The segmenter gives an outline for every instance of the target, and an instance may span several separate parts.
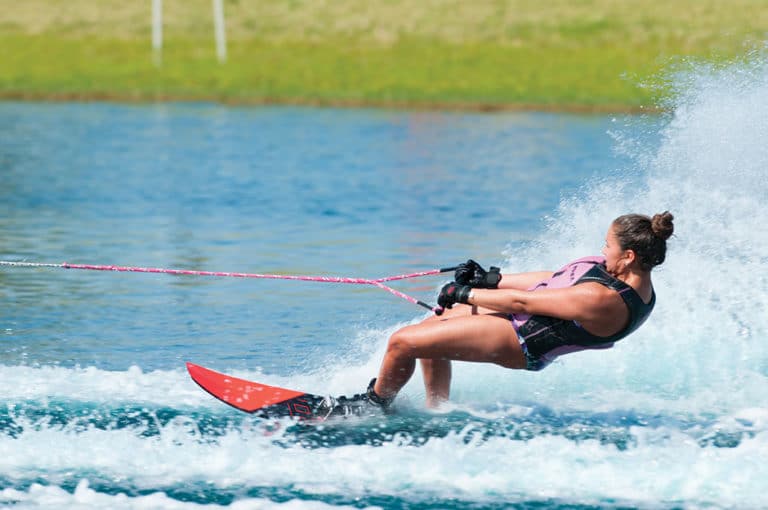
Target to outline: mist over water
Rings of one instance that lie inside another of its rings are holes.
[[[342,394],[359,391],[377,369],[387,338],[397,327],[421,317],[409,308],[380,322],[357,310],[313,312],[316,302],[328,308],[348,290],[330,291],[323,300],[307,289],[288,295],[271,286],[278,300],[306,298],[301,312],[279,317],[283,329],[300,320],[298,335],[338,336],[336,348],[322,349],[308,342],[301,362],[289,364],[279,349],[272,366],[263,359],[267,354],[236,335],[226,336],[231,317],[223,314],[220,345],[209,349],[202,334],[163,348],[178,361],[159,368],[141,366],[114,370],[99,364],[18,363],[14,348],[54,319],[28,307],[37,322],[33,328],[20,310],[4,328],[6,361],[0,368],[0,504],[21,508],[505,508],[512,504],[541,508],[759,508],[765,506],[764,485],[768,477],[768,312],[768,238],[765,205],[768,194],[768,66],[763,55],[751,59],[720,69],[692,63],[674,76],[670,112],[659,118],[615,118],[595,128],[594,120],[566,119],[582,130],[608,131],[619,164],[595,173],[583,171],[577,186],[564,187],[561,201],[552,204],[538,231],[519,226],[506,234],[510,247],[488,263],[502,262],[506,271],[554,269],[577,257],[600,253],[610,220],[629,211],[650,214],[670,210],[675,216],[675,236],[670,239],[666,262],[653,272],[657,303],[653,316],[639,331],[610,350],[567,355],[541,373],[515,372],[488,365],[455,364],[451,405],[439,412],[422,412],[423,391],[418,374],[403,392],[403,414],[385,421],[355,421],[316,427],[286,422],[270,423],[233,411],[203,394],[182,371],[182,359],[204,362],[217,347],[226,353],[206,364],[234,375],[278,385]],[[127,322],[162,343],[162,330],[140,316],[124,317],[93,342],[115,339],[114,357],[149,359],[118,335]],[[224,312],[199,296],[211,294],[231,308],[225,291],[244,288],[172,284],[173,294]],[[36,283],[50,294],[72,292],[82,310],[102,289],[97,282],[85,297],[72,284],[87,277],[68,274],[62,288],[38,275]],[[169,335],[184,323],[192,336],[200,329],[193,312],[176,312],[167,304]],[[21,276],[0,274],[2,299],[31,292]],[[461,247],[469,237],[427,238],[436,226],[424,229],[428,249]],[[553,131],[560,121],[501,116],[491,124],[520,123],[529,131],[540,121]],[[120,306],[131,307],[133,280],[121,280]],[[78,349],[77,328],[72,328],[57,349]],[[407,291],[431,295],[440,282],[430,279]],[[438,120],[478,129],[481,120],[454,117]],[[149,295],[164,291],[160,280],[137,284]],[[492,193],[495,183],[480,193],[490,204],[507,202]],[[239,327],[255,324],[266,311],[256,308]],[[459,139],[467,133],[442,126],[441,137]],[[394,306],[389,296],[366,294],[364,298]],[[48,312],[66,323],[67,315],[54,306]],[[406,237],[379,224],[383,236]],[[430,179],[435,192],[449,193]],[[521,215],[543,208],[539,202]],[[494,136],[511,135],[501,127]],[[100,305],[110,305],[106,292]],[[223,252],[227,243],[214,243]]]

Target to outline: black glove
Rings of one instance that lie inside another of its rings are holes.
[[[501,279],[500,268],[491,266],[489,271],[485,271],[478,263],[471,259],[464,263],[460,264],[455,271],[455,282],[462,285],[467,285],[473,288],[479,288],[496,289]]]
[[[467,303],[472,288],[466,285],[462,285],[455,282],[451,282],[442,287],[437,300],[439,306],[450,309],[456,303]]]

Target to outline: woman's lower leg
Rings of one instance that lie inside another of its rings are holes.
[[[394,397],[400,390],[410,379],[414,372],[416,358],[412,356],[406,343],[397,332],[390,340],[374,389],[375,393],[380,397],[386,399]]]
[[[430,408],[435,408],[449,399],[451,376],[451,362],[447,359],[420,359],[426,394],[426,406]]]

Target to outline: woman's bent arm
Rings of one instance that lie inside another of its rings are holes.
[[[506,313],[521,313],[535,315],[543,315],[568,320],[574,320],[582,322],[591,322],[600,319],[604,314],[621,310],[623,302],[616,292],[596,283],[584,283],[576,286],[559,289],[542,289],[534,292],[530,291],[511,289],[473,289],[468,304],[481,306]]]

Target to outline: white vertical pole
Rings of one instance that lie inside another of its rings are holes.
[[[152,36],[153,58],[154,64],[159,67],[162,63],[162,44],[163,40],[162,27],[162,0],[152,0]]]
[[[223,4],[223,0],[213,0],[213,11],[217,56],[220,63],[224,63],[227,59],[226,36]]]

